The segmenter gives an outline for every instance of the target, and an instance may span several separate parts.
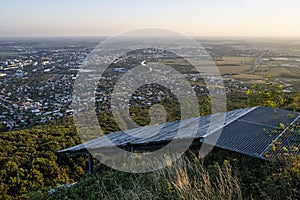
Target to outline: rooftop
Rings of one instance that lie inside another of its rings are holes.
[[[273,145],[279,143],[288,147],[293,145],[295,153],[299,154],[300,142],[300,135],[296,126],[300,121],[300,113],[275,108],[261,107],[239,109],[225,113],[225,122],[220,124],[218,128],[223,130],[218,136],[218,140],[213,140],[215,131],[209,132],[209,125],[213,115],[204,116],[185,120],[166,123],[158,126],[147,126],[138,128],[131,130],[112,133],[78,145],[59,151],[59,153],[78,154],[87,154],[91,152],[95,153],[108,152],[116,146],[127,151],[152,150],[158,149],[169,143],[175,138],[179,141],[187,139],[193,139],[193,145],[197,145],[201,146],[204,143],[213,145],[220,148],[262,159],[269,159],[266,155],[266,153],[272,154],[273,150]],[[177,135],[180,123],[183,123],[181,135]],[[196,127],[198,131],[196,135],[192,134],[190,130]]]

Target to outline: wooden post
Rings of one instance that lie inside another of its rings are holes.
[[[92,164],[93,166],[92,161],[92,156],[90,152],[88,155],[88,170],[90,174],[93,170],[93,167]]]

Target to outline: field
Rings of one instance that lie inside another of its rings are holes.
[[[223,57],[222,60],[217,60],[216,63],[221,74],[222,75],[234,75],[243,74],[251,70],[251,67],[255,59],[254,57]]]
[[[236,80],[246,84],[260,84],[265,83],[265,77],[270,76],[281,83],[286,85],[286,89],[296,92],[300,92],[300,61],[296,58],[288,60],[273,60],[271,57],[267,58],[263,57],[263,59],[258,65],[254,72],[253,70],[256,57],[231,56],[227,56],[214,60],[214,61],[219,71],[223,78]],[[165,59],[161,62],[164,64],[175,68],[179,72],[184,74],[197,72],[186,60],[180,59]],[[212,68],[209,61],[206,67],[201,67],[199,72],[210,74]],[[152,64],[155,62],[148,62]],[[204,65],[202,62],[200,66]]]
[[[299,91],[300,83],[300,62],[292,60],[293,61],[275,61],[270,58],[265,60],[260,64],[259,64],[257,68],[254,72],[250,72],[253,66],[255,58],[253,57],[224,57],[222,61],[216,61],[216,63],[220,72],[224,77],[231,78],[242,81],[245,83],[255,84],[256,83],[264,83],[265,77],[270,76],[288,86],[290,90],[297,92]]]

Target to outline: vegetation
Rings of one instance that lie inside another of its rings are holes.
[[[0,164],[1,168],[0,173],[0,199],[23,199],[27,197],[31,191],[45,191],[50,188],[68,182],[72,182],[80,177],[85,171],[85,158],[70,158],[67,166],[58,166],[56,151],[80,143],[80,141],[77,136],[75,128],[70,119],[66,119],[67,120],[53,122],[50,124],[37,126],[32,128],[22,130],[3,133],[0,134],[0,141],[1,145],[0,152]]]
[[[209,157],[202,161],[193,155],[189,154],[166,168],[152,173],[136,174],[130,174],[109,169],[98,169],[95,174],[87,174],[74,186],[69,188],[57,190],[54,194],[50,195],[38,193],[33,194],[30,199],[46,199],[50,200],[61,199],[155,199],[201,199],[205,200],[218,199],[300,199],[300,194],[299,190],[300,184],[300,176],[299,172],[300,168],[298,156],[286,163],[275,163],[259,160],[249,157],[216,149]]]
[[[253,84],[250,89],[249,88],[246,92],[247,98],[247,105],[250,106],[263,106],[277,108],[283,108],[291,110],[299,111],[300,109],[300,96],[297,92],[297,94],[291,93],[293,94],[288,94],[284,93],[284,86],[281,84],[275,81],[272,77],[268,76],[266,76],[264,84]]]
[[[259,160],[238,154],[216,149],[203,160],[199,160],[196,155],[190,154],[167,168],[153,173],[137,174],[127,174],[102,167],[93,174],[84,174],[86,170],[86,158],[81,156],[72,156],[67,159],[58,157],[57,151],[80,143],[74,124],[70,118],[60,120],[47,124],[0,134],[0,199],[124,199],[300,199],[300,157],[285,154],[291,150],[289,148],[285,153],[282,162],[273,163]],[[240,91],[235,91],[228,98],[228,110],[239,108],[259,105],[284,108],[300,112],[300,94],[287,94],[283,92],[283,87],[270,77],[266,77],[266,84],[254,85],[246,92]],[[133,107],[130,111],[135,122],[140,125],[147,125],[150,121],[147,107]],[[110,113],[103,112],[98,115],[100,123],[106,133],[119,130]],[[180,113],[179,106],[170,102],[165,102],[168,122],[177,120]],[[71,183],[79,180],[75,187],[59,190],[52,195],[48,195],[47,191],[67,182]],[[201,105],[200,114],[204,115],[209,113],[209,98],[199,99]],[[283,147],[279,147],[277,143],[272,150],[278,149],[287,150]],[[58,161],[64,161],[63,165]],[[294,128],[299,130],[299,126]]]
[[[266,77],[266,84],[262,84],[258,85],[259,84],[255,84],[251,87],[252,88],[247,90],[246,94],[248,95],[248,102],[250,106],[255,106],[257,105],[271,107],[279,107],[283,106],[286,102],[286,98],[285,100],[284,95],[283,89],[284,87],[283,85],[273,81],[271,77],[267,76],[269,77]]]
[[[207,169],[204,167],[198,159],[191,160],[187,158],[183,158],[172,165],[165,169],[150,173],[140,174],[131,174],[109,170],[101,171],[95,175],[89,174],[84,177],[75,187],[64,190],[61,190],[45,198],[51,200],[63,198],[66,199],[139,199],[211,199],[241,199],[241,189],[239,186],[238,179],[232,172],[231,166],[225,161],[221,166],[217,164]],[[42,196],[36,196],[31,199],[42,199]]]

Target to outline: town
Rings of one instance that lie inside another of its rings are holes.
[[[92,39],[87,41],[77,40],[70,42],[61,39],[59,40],[31,40],[8,42],[10,41],[0,41],[0,118],[1,122],[0,127],[1,132],[25,127],[72,115],[73,112],[71,102],[74,100],[81,100],[72,96],[73,87],[78,71],[84,71],[82,64],[87,56],[99,42],[99,39]],[[232,45],[240,45],[238,49],[232,48],[226,51],[221,51],[229,46],[221,41],[205,41],[204,46],[218,66],[224,82],[226,94],[229,96],[233,91],[246,91],[249,83],[262,79],[263,76],[254,78],[247,72],[247,68],[253,75],[256,69],[258,74],[260,69],[263,72],[271,67],[276,67],[276,62],[282,62],[279,67],[292,68],[286,60],[282,60],[283,54],[268,50],[269,58],[262,59],[262,49],[249,48],[245,43],[237,42]],[[146,49],[133,52],[120,58],[112,63],[102,76],[105,78],[95,77],[99,79],[99,85],[96,92],[95,109],[98,111],[105,111],[110,110],[111,95],[117,80],[124,74],[134,67],[142,64],[160,62],[167,63],[176,70],[183,74],[190,84],[198,97],[205,96],[209,96],[209,92],[200,74],[187,63],[183,64],[177,56],[164,50],[160,50]],[[170,91],[157,85],[146,85],[135,92],[132,96],[129,106],[149,106],[169,98],[174,98],[174,94]],[[291,83],[282,82],[286,87],[286,91],[290,91]],[[176,84],[176,80],[170,80],[170,84]],[[215,81],[214,77],[208,77],[211,82]],[[255,67],[254,72],[252,72],[254,63]],[[240,76],[243,72],[246,76]],[[145,68],[148,71],[153,69]],[[272,65],[268,63],[272,61]],[[271,58],[278,56],[278,58]]]

